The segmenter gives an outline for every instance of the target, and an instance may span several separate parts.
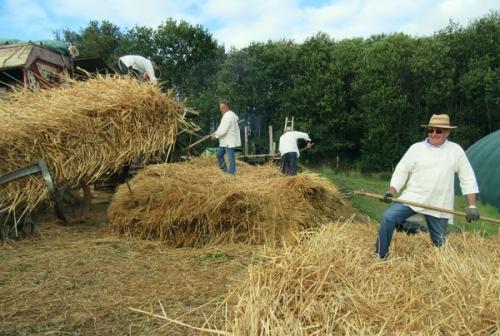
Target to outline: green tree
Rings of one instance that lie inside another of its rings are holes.
[[[454,70],[450,66],[450,62],[449,47],[441,41],[433,37],[417,38],[413,56],[410,60],[411,71],[414,75],[414,84],[413,88],[414,92],[413,101],[413,106],[418,106],[417,117],[423,122],[428,119],[433,114],[447,112],[447,101],[452,100],[454,90],[453,77]]]
[[[194,26],[183,20],[179,22],[172,19],[168,19],[158,27],[154,33],[155,58],[161,66],[164,78],[167,82],[168,86],[173,86],[180,95],[184,97],[192,96],[201,91],[207,86],[209,86],[220,64],[224,59],[224,50],[206,29],[199,25]]]
[[[357,79],[360,59],[360,51],[363,47],[363,39],[344,40],[337,43],[326,34],[320,33],[306,40],[299,48],[297,60],[297,69],[294,75],[291,95],[286,100],[286,109],[298,118],[298,127],[311,134],[318,145],[312,152],[315,160],[333,160],[335,156],[348,157],[353,157],[359,152],[361,132],[364,126],[360,112],[357,107],[356,97],[354,97],[352,87]]]
[[[235,112],[250,125],[251,136],[257,144],[267,145],[267,126],[272,124],[276,136],[281,135],[284,118],[295,116],[296,128],[310,133],[319,144],[304,159],[331,160],[339,154],[343,159],[357,160],[362,166],[372,169],[387,169],[393,167],[410,145],[426,136],[420,126],[434,113],[449,113],[453,123],[461,126],[452,133],[453,139],[465,148],[480,138],[500,128],[500,13],[494,11],[464,27],[452,22],[446,27],[432,36],[414,37],[403,34],[375,35],[367,39],[351,39],[336,41],[326,34],[318,33],[300,44],[286,40],[253,44],[240,50],[232,49],[227,54],[207,30],[200,26],[168,19],[156,29],[136,25],[122,33],[118,27],[107,21],[92,21],[77,33],[67,29],[56,32],[56,38],[77,44],[82,56],[99,56],[113,65],[121,54],[139,54],[151,58],[160,66],[165,87],[174,88],[187,105],[200,112],[197,122],[208,131],[214,129],[220,120],[218,103],[221,98],[229,99]]]
[[[453,70],[452,80],[453,84],[452,96],[447,100],[447,108],[455,123],[466,127],[460,127],[454,132],[457,139],[464,147],[468,147],[478,139],[500,128],[500,18],[500,12],[494,11],[488,15],[476,20],[465,28],[453,23],[437,34],[436,38],[447,46],[449,63],[448,67]]]
[[[418,106],[414,106],[416,98],[415,86],[415,75],[412,71],[411,62],[416,46],[415,40],[405,34],[396,34],[377,38],[368,41],[368,45],[364,52],[360,74],[360,78],[356,85],[357,94],[360,98],[360,107],[365,118],[366,132],[362,139],[362,161],[365,166],[373,168],[389,168],[395,165],[408,146],[414,139],[413,133],[417,130],[421,122]]]
[[[120,46],[120,55],[139,55],[153,59],[153,58],[157,58],[157,50],[154,39],[155,29],[143,26],[137,26],[137,25],[132,28],[127,30],[122,39]]]
[[[225,97],[232,101],[233,108],[241,117],[245,119],[250,127],[252,141],[259,145],[268,146],[268,126],[272,125],[275,131],[283,126],[284,116],[288,114],[284,109],[284,102],[289,96],[289,90],[292,83],[292,74],[296,66],[295,59],[296,45],[291,41],[278,41],[280,42],[254,43],[241,50],[232,50],[229,54],[226,61],[222,66],[217,78],[217,94],[221,97]]]
[[[79,50],[81,57],[99,57],[106,61],[109,64],[113,64],[119,56],[118,50],[123,37],[123,35],[119,27],[106,20],[101,22],[95,21],[90,21],[88,26],[82,29],[77,33],[68,29],[64,29],[60,31],[55,32],[56,38],[75,44]]]

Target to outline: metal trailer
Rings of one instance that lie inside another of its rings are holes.
[[[10,85],[21,85],[27,88],[34,90],[42,88],[49,88],[60,85],[67,81],[70,77],[70,68],[71,70],[70,58],[51,49],[32,43],[23,43],[21,44],[6,44],[0,46],[0,87],[5,92]]]
[[[89,74],[102,74],[115,73],[114,69],[108,66],[102,59],[97,57],[79,58],[71,58],[62,46],[64,42],[60,42],[59,48],[51,48],[46,46],[33,43],[24,43],[6,44],[0,45],[0,92],[7,91],[10,86],[20,86],[34,90],[50,88],[58,86],[65,83],[71,78],[79,80],[86,80]]]

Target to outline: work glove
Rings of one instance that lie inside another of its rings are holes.
[[[466,218],[467,222],[475,221],[479,220],[480,216],[479,217],[479,212],[476,206],[469,206],[466,211]]]
[[[379,201],[387,203],[392,203],[392,199],[393,195],[391,192],[386,192],[383,197],[384,198]]]

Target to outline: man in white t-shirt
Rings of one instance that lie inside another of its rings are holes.
[[[450,126],[448,114],[440,114],[431,116],[429,124],[421,126],[428,128],[428,137],[423,141],[412,145],[404,155],[396,167],[391,179],[389,190],[384,194],[384,201],[390,203],[394,194],[399,192],[406,185],[405,189],[401,195],[401,199],[453,210],[454,204],[454,174],[458,173],[462,193],[467,196],[468,205],[466,218],[469,222],[479,220],[479,213],[476,207],[476,195],[479,191],[475,176],[470,163],[463,149],[457,144],[447,140],[451,130],[457,126]],[[448,220],[452,218],[452,214],[396,203],[384,212],[381,221],[375,248],[378,255],[386,259],[394,230],[403,224],[407,218],[417,213],[423,214],[426,220],[433,245],[439,247],[445,243]]]
[[[225,154],[227,153],[229,161],[229,173],[234,176],[236,171],[235,154],[235,148],[241,146],[240,132],[238,122],[239,118],[230,108],[228,101],[222,100],[219,105],[220,111],[223,115],[220,123],[216,131],[212,135],[212,139],[219,139],[219,147],[217,150],[217,157],[219,166],[224,173],[228,171],[225,159]]]
[[[300,151],[296,142],[300,139],[307,141],[306,149],[313,146],[310,138],[308,134],[303,132],[293,131],[291,127],[287,127],[284,134],[280,137],[279,144],[279,151],[281,155],[280,164],[281,162],[281,172],[287,175],[291,175],[293,176],[297,174],[297,162],[300,155]]]
[[[136,55],[126,55],[119,58],[118,63],[119,69],[121,74],[130,74],[142,80],[146,81],[150,81],[154,84],[157,84],[159,75],[159,70],[157,66],[150,60],[142,56]]]

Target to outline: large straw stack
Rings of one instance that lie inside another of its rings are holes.
[[[114,231],[134,237],[163,240],[177,246],[195,246],[224,241],[242,241],[252,243],[266,243],[271,245],[295,241],[300,231],[318,226],[329,218],[337,218],[350,212],[349,208],[344,202],[335,186],[326,180],[314,174],[306,173],[293,177],[282,177],[275,166],[254,167],[239,162],[237,176],[226,175],[218,168],[214,159],[205,159],[199,158],[191,162],[150,166],[144,170],[129,182],[130,188],[122,185],[116,193],[108,210],[108,216]]]
[[[448,245],[442,249],[433,248],[427,234],[412,236],[396,234],[390,259],[382,261],[373,254],[376,231],[374,225],[354,225],[348,223],[327,225],[320,234],[306,241],[296,248],[287,250],[283,256],[270,258],[274,263],[251,268],[246,282],[235,290],[239,297],[234,316],[228,319],[227,329],[233,335],[390,335],[497,335],[500,331],[500,307],[499,238],[484,239],[470,235],[450,235]],[[229,301],[231,307],[234,303],[234,298]]]
[[[182,120],[183,106],[174,100],[171,94],[167,95],[163,94],[158,87],[129,78],[109,77],[94,77],[85,82],[73,82],[69,86],[36,92],[28,91],[15,92],[4,99],[0,105],[0,170],[0,174],[36,163],[40,159],[46,160],[57,187],[77,186],[81,183],[90,184],[107,172],[114,172],[138,155],[151,156],[167,153],[174,143],[178,127]],[[46,198],[47,189],[40,176],[31,176],[11,183],[0,188],[0,214],[9,215],[22,208],[29,212],[41,201]]]

